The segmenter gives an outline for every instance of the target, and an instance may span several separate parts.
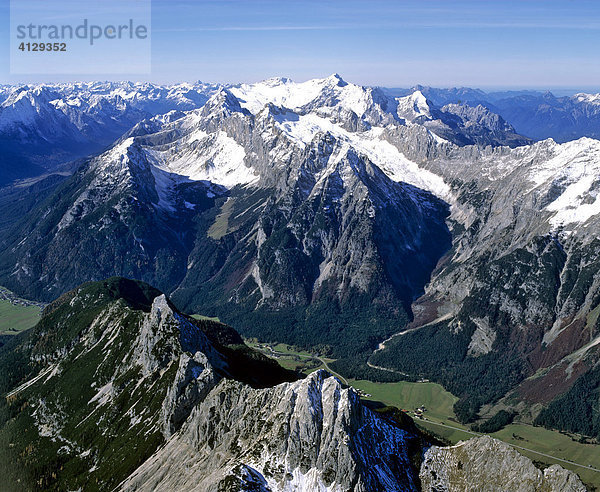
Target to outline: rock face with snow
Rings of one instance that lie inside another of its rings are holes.
[[[439,137],[459,145],[504,145],[515,147],[533,143],[530,139],[518,134],[515,129],[498,115],[493,113],[482,105],[472,106],[465,104],[448,104],[441,107],[435,106],[420,90],[416,90],[411,94],[398,98],[397,115],[409,122],[421,124]]]
[[[416,490],[417,484],[409,451],[418,445],[417,437],[361,405],[354,390],[342,387],[339,381],[319,370],[300,382],[282,384],[273,388],[257,390],[230,380],[220,383],[193,412],[179,433],[129,477],[122,486],[123,490],[219,490],[226,485],[248,490],[243,484],[244,474],[251,474],[253,481],[260,484],[259,490],[335,491]]]
[[[48,300],[86,280],[121,274],[153,283],[190,311],[204,310],[236,324],[246,335],[304,345],[326,345],[340,358],[354,357],[346,368],[362,367],[381,341],[410,326],[404,335],[392,338],[369,359],[369,364],[439,380],[461,398],[455,410],[464,422],[495,413],[499,406],[510,406],[531,422],[545,406],[555,409],[538,417],[543,424],[600,436],[600,422],[592,425],[560,419],[582,398],[559,399],[567,392],[589,394],[599,376],[594,370],[600,358],[599,277],[600,260],[598,176],[600,153],[598,140],[587,138],[561,144],[548,140],[526,145],[509,124],[482,105],[444,104],[425,88],[394,98],[380,90],[350,84],[335,75],[298,84],[286,79],[272,79],[256,84],[214,88],[202,108],[154,116],[135,125],[108,150],[86,161],[77,172],[24,214],[0,203],[6,214],[24,217],[0,238],[0,282],[18,293]],[[482,94],[461,90],[452,96],[476,98]],[[577,96],[587,104],[596,104],[595,97]],[[591,413],[595,403],[590,396],[584,405]]]
[[[426,451],[421,467],[420,476],[423,491],[452,492],[467,491],[475,489],[484,492],[548,492],[552,491],[575,492],[583,492],[587,490],[575,473],[568,471],[557,465],[553,465],[541,471],[527,458],[505,443],[489,437],[480,437],[461,442],[454,446],[444,448],[433,446]]]
[[[221,85],[197,83],[164,86],[147,83],[119,83],[99,82],[4,86],[0,87],[0,187],[21,178],[35,177],[55,170],[65,163],[103,150],[138,123],[171,112],[181,112],[201,108],[212,95],[224,88],[231,90],[252,113],[257,113],[268,103],[302,112],[316,112],[321,116],[337,120],[348,129],[367,128],[369,124],[390,123],[396,116],[401,116],[407,103],[390,98],[378,89],[366,88],[346,83],[338,74],[297,85],[288,79],[277,78],[253,85]],[[493,134],[480,129],[475,140],[468,135],[473,133],[463,118],[464,114],[449,119],[437,110],[426,117],[416,118],[410,108],[408,121],[423,123],[438,119],[449,120],[440,124],[432,123],[432,130],[442,132],[444,137],[459,143],[522,144],[517,138],[510,141],[497,132]],[[420,108],[428,107],[425,97],[421,95]],[[153,124],[142,123],[147,129]]]
[[[456,410],[464,420],[474,419],[483,404],[495,403],[509,393],[510,404],[530,421],[536,418],[540,408],[574,387],[578,377],[594,368],[600,356],[597,346],[600,328],[596,314],[600,300],[600,280],[597,275],[600,255],[597,177],[600,155],[600,143],[592,139],[582,139],[564,144],[546,141],[512,150],[497,149],[466,156],[464,149],[441,155],[430,155],[425,165],[451,183],[456,200],[450,216],[457,226],[453,227],[453,247],[443,265],[433,276],[424,296],[414,306],[416,318],[410,328],[420,328],[392,340],[370,360],[374,364],[407,372],[424,373],[433,378],[440,378],[462,398]],[[446,362],[442,365],[424,356],[432,350],[446,352]],[[569,424],[570,430],[595,434],[599,431],[580,422]],[[545,418],[544,423],[562,428],[560,420]],[[496,408],[487,405],[483,410],[492,415]],[[428,346],[420,345],[420,339],[428,339]],[[569,412],[566,408],[552,413]],[[533,404],[537,410],[528,413]]]
[[[354,334],[347,338],[368,348],[375,345],[374,338],[391,335],[398,319],[403,320],[412,299],[420,293],[438,259],[451,244],[445,220],[449,207],[433,193],[444,196],[448,188],[441,179],[407,159],[385,137],[385,122],[401,125],[386,104],[391,103],[372,89],[360,88],[334,77],[301,85],[282,81],[217,91],[202,108],[175,119],[156,119],[139,125],[108,151],[88,161],[48,202],[38,207],[6,244],[11,253],[0,260],[8,287],[48,299],[85,280],[120,275],[143,279],[172,294],[178,303],[193,311],[200,306],[245,328],[260,326],[256,317],[276,310],[279,314],[274,329],[284,328],[290,318],[298,320],[293,342],[304,341],[304,326],[319,324],[319,311],[332,307],[335,313],[345,311]],[[367,320],[378,310],[384,320],[376,333],[366,333]],[[322,342],[333,345],[347,320],[332,320],[336,325]],[[419,124],[410,124],[409,132],[423,130]]]

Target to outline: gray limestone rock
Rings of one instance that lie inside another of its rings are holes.
[[[433,446],[426,452],[421,467],[420,476],[423,492],[464,492],[476,490],[483,492],[583,492],[587,490],[575,473],[554,465],[542,471],[534,466],[531,460],[520,454],[507,444],[487,436],[460,442],[454,446],[444,448]]]

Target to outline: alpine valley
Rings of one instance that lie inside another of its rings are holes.
[[[541,470],[506,444],[484,436],[450,447],[420,431],[404,413],[367,403],[337,378],[319,370],[303,378],[245,345],[242,337],[294,345],[336,359],[328,365],[343,377],[383,382],[430,379],[459,397],[453,408],[459,421],[477,430],[505,418],[574,434],[597,444],[600,433],[600,139],[600,94],[557,98],[548,94],[488,93],[471,89],[384,89],[354,85],[336,75],[300,83],[281,78],[240,85],[99,83],[1,87],[0,95],[0,285],[26,298],[49,303],[37,326],[13,337],[1,347],[0,467],[10,490],[317,490],[322,491],[437,490],[586,490],[575,474],[554,465]],[[182,313],[201,313],[221,321],[197,320]]]
[[[164,294],[141,282],[115,277],[105,281],[85,284],[65,294],[47,306],[38,325],[16,337],[0,349],[2,370],[0,447],[3,490],[129,490],[262,491],[286,490],[321,491],[419,491],[422,479],[426,490],[447,490],[450,482],[470,476],[493,487],[519,486],[526,490],[586,490],[575,474],[555,465],[542,471],[507,445],[485,437],[453,450],[433,445],[414,425],[411,419],[394,408],[370,409],[360,402],[358,395],[322,370],[299,380],[274,361],[247,347],[233,329],[216,321],[199,321],[178,312]],[[487,460],[486,467],[474,472],[481,457]],[[515,467],[515,472],[507,477],[505,467]],[[457,459],[468,467],[456,469]]]

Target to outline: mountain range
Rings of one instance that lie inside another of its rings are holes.
[[[38,176],[76,159],[103,150],[140,120],[171,111],[182,111],[197,108],[206,102],[208,94],[214,86],[199,83],[162,86],[145,83],[124,83],[94,82],[45,85],[0,86],[0,186],[18,179]]]
[[[241,85],[194,83],[167,85],[125,82],[84,82],[76,83],[0,86],[0,186],[25,178],[35,177],[64,166],[63,171],[73,170],[67,163],[104,150],[116,139],[140,121],[173,111],[187,111],[199,108],[220,89],[240,89]],[[555,97],[551,92],[521,91],[489,92],[466,88],[440,89],[417,85],[411,89],[377,89],[377,96],[384,104],[396,105],[395,98],[413,95],[413,100],[406,100],[409,120],[417,117],[439,119],[438,133],[465,143],[520,145],[528,141],[549,138],[562,142],[586,136],[596,138],[600,135],[600,100],[597,95],[580,93],[573,96]],[[427,115],[418,115],[414,112],[424,111]]]
[[[441,383],[460,398],[454,409],[460,421],[478,424],[504,411],[515,413],[517,420],[600,438],[597,389],[600,384],[600,236],[600,141],[596,140],[598,96],[581,94],[542,105],[551,96],[534,94],[489,94],[469,89],[444,90],[418,87],[404,93],[349,84],[336,74],[299,84],[279,77],[255,84],[154,86],[147,84],[89,84],[4,88],[0,119],[1,141],[38,168],[15,166],[12,157],[4,162],[11,171],[0,191],[0,284],[23,296],[50,302],[83,283],[118,276],[145,281],[162,291],[185,312],[217,316],[247,336],[313,348],[338,359],[330,366],[345,376],[383,381],[427,378]],[[158,470],[187,466],[169,459],[200,445],[196,433],[206,416],[199,411],[194,425],[181,431],[168,454],[159,454],[120,475],[129,487],[180,486]],[[271,485],[258,461],[208,461],[202,469],[236,470],[233,476]],[[317,457],[289,481],[298,484],[327,472]],[[370,466],[367,457],[352,455],[357,467],[354,485],[385,479],[360,472]],[[268,422],[271,417],[241,407],[240,412]],[[225,439],[234,423],[220,414]],[[330,388],[323,374],[307,384]],[[349,486],[333,472],[324,482]],[[257,385],[223,369],[221,376]],[[402,477],[404,488],[419,474]],[[142,313],[154,310],[147,298]],[[156,446],[172,437],[163,433]]]

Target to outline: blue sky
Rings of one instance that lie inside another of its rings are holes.
[[[0,33],[3,45],[0,60],[0,83],[103,79],[151,80],[160,83],[199,80],[214,82],[251,82],[274,76],[286,76],[299,81],[336,72],[354,83],[406,88],[417,83],[442,87],[465,86],[488,88],[555,88],[600,89],[600,1],[536,1],[413,1],[213,0],[152,0],[152,72],[147,75],[52,75],[18,76],[9,74],[8,0],[2,0]]]

